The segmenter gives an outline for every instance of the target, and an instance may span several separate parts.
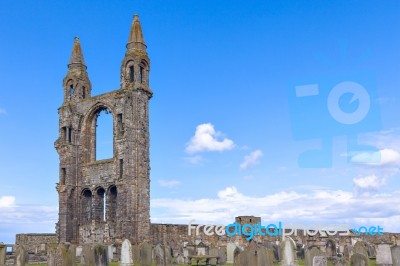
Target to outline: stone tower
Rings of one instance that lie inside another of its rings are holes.
[[[135,14],[130,32],[125,55],[122,61],[120,89],[96,96],[91,96],[91,86],[79,39],[75,38],[67,74],[63,81],[64,100],[59,110],[59,136],[54,145],[60,157],[60,174],[57,189],[59,196],[59,220],[57,224],[57,235],[61,243],[68,242],[80,244],[87,243],[117,243],[127,238],[134,244],[148,239],[150,232],[150,194],[149,127],[149,100],[152,94],[149,84],[150,61],[147,53],[139,18]],[[103,111],[111,113],[113,118],[113,157],[105,160],[96,160],[96,126],[98,114]]]

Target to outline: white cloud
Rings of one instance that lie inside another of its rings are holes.
[[[58,208],[54,206],[29,205],[21,204],[16,204],[16,198],[13,196],[2,196],[0,199],[0,226],[7,224],[26,224],[43,223],[47,223],[54,224],[57,220],[58,212]]]
[[[258,159],[263,156],[263,154],[261,150],[257,150],[253,152],[246,156],[245,156],[244,160],[240,165],[240,169],[245,169],[255,165],[258,164]]]
[[[220,190],[215,198],[189,199],[177,199],[165,198],[153,199],[151,203],[152,209],[152,222],[178,223],[187,224],[192,218],[197,223],[227,224],[232,222],[237,215],[251,215],[260,216],[264,222],[276,222],[281,221],[285,224],[292,223],[313,224],[318,223],[325,225],[336,223],[348,223],[350,227],[363,225],[367,226],[382,225],[385,231],[400,232],[400,191],[383,194],[375,194],[371,196],[358,195],[353,193],[340,190],[302,190],[302,192],[292,191],[284,191],[264,196],[249,196],[242,193],[234,186]]]
[[[362,177],[358,177],[353,179],[353,183],[357,191],[363,192],[364,191],[376,191],[382,186],[385,184],[385,179],[381,179],[379,178],[375,175],[368,175],[370,176]]]
[[[199,155],[197,155],[195,156],[185,157],[184,159],[191,164],[195,164],[196,165],[201,164],[202,160],[203,162],[203,157]]]
[[[180,181],[176,180],[168,180],[160,179],[162,180],[158,180],[159,185],[163,187],[165,187],[172,188],[180,185],[181,183]]]
[[[221,141],[216,138],[222,134],[219,132],[215,131],[214,126],[210,123],[206,124],[201,124],[197,126],[195,134],[191,139],[186,148],[186,152],[191,153],[206,151],[221,151],[233,149],[235,145],[233,141],[227,138],[223,138]]]
[[[5,109],[0,107],[0,114],[6,114],[7,113]]]
[[[4,196],[0,197],[0,208],[9,208],[14,206],[15,202],[15,197],[11,196]]]
[[[355,155],[351,157],[351,162],[355,163],[371,165],[372,166],[381,166],[399,164],[400,162],[400,153],[397,151],[393,149],[386,149],[388,148],[373,152],[369,152],[360,153]]]

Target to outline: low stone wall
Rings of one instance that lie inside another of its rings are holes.
[[[56,234],[17,234],[16,237],[16,245],[20,245],[23,246],[26,251],[30,254],[35,254],[42,253],[47,254],[48,247],[50,244],[54,244],[58,242],[58,240]]]

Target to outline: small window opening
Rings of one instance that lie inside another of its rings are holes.
[[[106,193],[104,193],[103,198],[103,218],[102,216],[103,221],[106,221]]]
[[[117,114],[117,123],[118,133],[121,134],[122,134],[124,129],[123,128],[122,118],[122,114]]]
[[[82,98],[85,99],[86,97],[86,89],[83,85],[82,90]]]
[[[119,168],[120,176],[119,174],[121,180],[123,177],[123,159],[120,159],[119,162]]]
[[[61,134],[62,134],[61,139],[65,141],[67,141],[67,128],[66,127],[62,127]]]
[[[65,185],[66,175],[66,168],[61,168],[61,176],[60,183],[61,185]]]
[[[133,82],[134,80],[134,67],[132,66],[129,67],[129,72],[130,82]]]
[[[68,128],[68,142],[71,143],[72,141],[72,127],[68,127],[67,130]]]
[[[69,90],[70,97],[71,96],[74,94],[75,90],[75,89],[71,83]]]
[[[140,67],[140,76],[139,77],[140,83],[143,83],[143,67]]]

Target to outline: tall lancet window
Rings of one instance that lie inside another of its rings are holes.
[[[130,82],[134,82],[134,68],[135,67],[131,66],[129,68],[129,78]]]

